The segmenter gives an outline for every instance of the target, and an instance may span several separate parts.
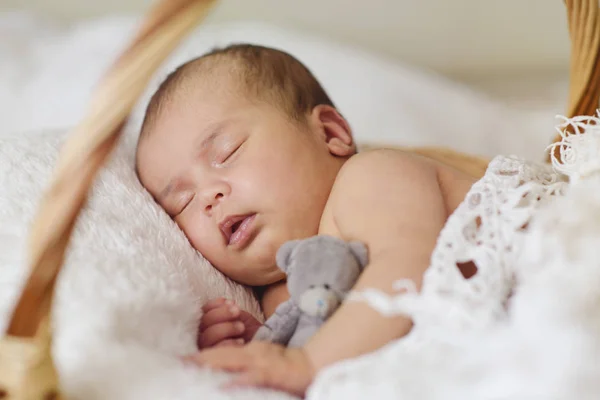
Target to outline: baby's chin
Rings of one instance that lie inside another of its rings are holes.
[[[272,270],[266,271],[262,270],[258,270],[253,273],[249,271],[251,273],[238,281],[249,286],[259,287],[268,286],[284,281],[286,279],[286,275],[280,270],[276,267]]]
[[[270,279],[268,283],[265,284],[268,285],[269,285],[281,282],[285,280],[286,279],[286,275],[282,271],[278,269],[273,275],[272,279]]]

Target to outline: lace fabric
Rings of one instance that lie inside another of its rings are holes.
[[[579,117],[565,120],[558,128],[564,140],[551,147],[562,157],[552,156],[552,165],[530,162],[514,157],[498,156],[492,160],[483,178],[474,184],[464,200],[450,217],[440,234],[419,293],[412,281],[402,280],[395,283],[398,294],[390,296],[373,289],[351,293],[349,301],[365,301],[384,315],[407,315],[415,324],[409,334],[372,353],[335,364],[321,373],[309,391],[308,399],[356,398],[401,399],[497,398],[524,398],[526,389],[544,391],[536,380],[521,386],[507,384],[497,393],[477,394],[482,382],[493,382],[486,387],[502,387],[498,383],[523,367],[523,353],[540,345],[534,341],[525,346],[523,341],[543,326],[549,327],[548,337],[556,338],[561,330],[554,320],[576,319],[573,315],[589,315],[576,310],[583,304],[600,314],[600,307],[589,298],[600,300],[600,289],[592,290],[595,274],[589,271],[597,264],[597,257],[582,258],[581,241],[600,240],[600,229],[586,215],[600,212],[600,119],[593,117]],[[540,348],[538,353],[532,353],[529,362],[540,365],[560,364],[560,360],[543,358],[562,346],[554,343],[552,349]],[[588,267],[579,269],[580,285],[587,285],[584,294],[578,291],[568,267],[573,259]],[[572,297],[563,299],[560,306],[543,306],[556,301],[558,289],[567,279],[572,286]],[[477,266],[477,273],[467,280],[457,266],[470,260]],[[562,377],[571,376],[568,366],[553,375],[553,384],[564,383],[556,393],[568,387]],[[482,356],[487,351],[502,361],[514,356],[513,365]],[[600,349],[600,344],[595,333],[587,337]],[[600,320],[595,325],[579,320],[575,326],[600,326]],[[581,343],[565,335],[566,344]],[[463,357],[467,352],[471,365],[467,368]],[[541,288],[532,283],[541,281],[548,283]],[[515,290],[520,292],[518,300],[511,297]],[[560,318],[552,313],[559,309],[563,310]],[[500,342],[506,351],[497,353]],[[474,354],[472,348],[480,348],[481,354]],[[576,352],[584,363],[584,352]],[[530,323],[539,318],[539,327]],[[544,398],[570,398],[552,395]],[[574,134],[566,136],[567,127]],[[589,389],[589,385],[572,386]],[[520,302],[517,310],[512,301]],[[490,338],[497,337],[496,345]]]

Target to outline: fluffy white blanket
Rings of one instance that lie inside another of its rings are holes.
[[[248,392],[230,398],[217,390],[222,377],[207,371],[199,371],[184,367],[177,357],[195,350],[195,340],[201,304],[211,298],[223,295],[233,298],[245,309],[261,317],[257,302],[246,289],[226,279],[193,250],[181,232],[163,212],[157,208],[138,182],[132,167],[130,146],[123,144],[96,184],[88,206],[78,222],[64,269],[60,277],[55,307],[56,329],[55,357],[67,397],[75,399],[154,399],[243,398],[286,398],[264,391],[259,395]],[[9,313],[26,271],[25,264],[27,229],[36,208],[40,194],[54,165],[61,134],[54,133],[40,136],[10,137],[0,138],[0,328],[4,328]]]

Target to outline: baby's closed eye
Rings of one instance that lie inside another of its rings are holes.
[[[175,218],[181,214],[188,206],[194,199],[195,195],[193,191],[189,191],[178,194],[172,205],[168,205],[164,207],[167,212],[171,217],[171,218]]]
[[[221,167],[232,161],[234,157],[238,152],[246,141],[246,138],[236,134],[221,134],[215,141],[215,143],[211,147],[208,154],[211,166],[216,167]]]
[[[217,158],[219,163],[222,164],[232,159],[232,158],[238,151],[242,146],[244,142],[234,142],[233,144],[229,144],[223,147],[222,152],[221,150],[220,154]]]

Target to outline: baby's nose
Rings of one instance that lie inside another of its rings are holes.
[[[211,211],[214,206],[224,197],[223,193],[218,192],[214,195],[211,195],[211,197],[207,198],[206,202],[205,211],[209,212],[210,211]]]

